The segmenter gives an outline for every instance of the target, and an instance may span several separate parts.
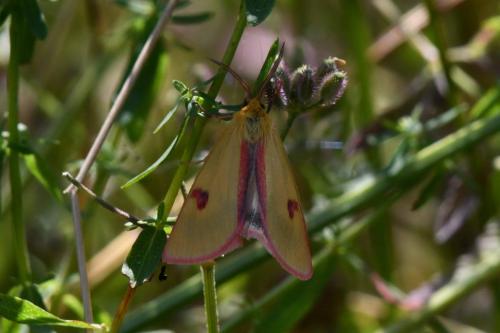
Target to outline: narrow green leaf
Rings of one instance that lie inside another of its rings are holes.
[[[135,288],[137,286],[149,281],[151,276],[157,268],[160,262],[162,254],[166,241],[166,235],[163,229],[159,229],[152,227],[145,227],[136,240],[125,262],[122,267],[122,273],[129,278],[129,284],[131,288]]]
[[[459,105],[450,109],[439,115],[428,120],[424,125],[425,130],[428,131],[437,130],[435,129],[441,128],[450,124],[467,111],[466,105]]]
[[[81,321],[73,320],[68,320],[62,319],[52,314],[37,306],[31,302],[18,297],[9,296],[4,294],[0,294],[0,315],[11,321],[18,323],[34,325],[49,325],[79,328],[99,330],[102,331],[103,327],[97,324],[89,324]]]
[[[265,59],[263,66],[262,66],[253,88],[254,89],[253,93],[255,94],[260,90],[264,80],[265,80],[274,63],[275,62],[280,50],[280,43],[279,39],[276,39],[271,46]]]
[[[59,185],[54,174],[39,154],[34,152],[30,154],[23,154],[24,161],[26,166],[28,170],[35,178],[54,198],[60,202],[62,202],[62,193]]]
[[[210,19],[214,16],[214,12],[201,12],[201,13],[185,15],[176,15],[172,16],[172,22],[175,24],[183,25],[196,24],[202,23]]]
[[[275,0],[245,0],[246,11],[247,17],[247,22],[253,26],[257,25],[264,21],[271,12],[275,4]]]
[[[176,146],[180,136],[178,136],[180,135],[176,136],[172,142],[158,159],[145,170],[121,186],[122,190],[138,182],[149,175],[150,174],[160,165],[165,161]]]
[[[170,110],[167,113],[160,123],[155,129],[153,132],[155,134],[164,126],[168,123],[168,122],[173,116],[177,110],[179,106],[179,102],[177,102],[175,106]]]
[[[145,170],[135,177],[120,187],[123,189],[141,180],[147,176],[155,170],[160,164],[164,162],[175,149],[177,145],[181,140],[184,136],[189,123],[192,118],[189,116],[185,116],[184,120],[178,135],[174,139],[170,145],[158,159],[151,165]]]
[[[47,35],[48,31],[43,14],[40,9],[37,0],[21,0],[23,14],[25,23],[33,35],[38,39],[43,40]]]

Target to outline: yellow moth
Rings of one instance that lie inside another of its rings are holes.
[[[286,153],[278,133],[267,111],[260,100],[263,93],[263,88],[233,118],[214,146],[196,178],[181,210],[165,248],[162,260],[170,264],[201,264],[212,260],[242,245],[244,238],[254,238],[260,241],[285,270],[300,279],[307,280],[312,276],[312,262],[304,217],[297,189]],[[278,66],[283,51],[262,86],[268,81]],[[242,84],[249,94],[248,85],[231,71]]]

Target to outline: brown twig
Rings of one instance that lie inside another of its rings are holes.
[[[63,172],[63,176],[67,178],[71,183],[79,189],[81,188],[83,190],[91,197],[96,201],[102,206],[112,212],[117,214],[127,220],[135,224],[141,221],[141,219],[111,204],[100,197],[89,188],[77,180],[68,172]]]

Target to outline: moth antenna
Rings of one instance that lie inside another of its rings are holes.
[[[257,97],[259,100],[262,96],[265,90],[265,88],[267,84],[275,73],[279,65],[280,64],[284,54],[284,49],[285,43],[283,43],[281,47],[279,52],[278,57],[274,63],[273,66],[267,75],[263,82],[258,94],[257,93]]]
[[[251,99],[251,89],[247,82],[240,76],[229,66],[217,60],[210,58],[208,59],[210,60],[221,67],[228,72],[235,78],[245,91],[246,95],[246,99],[249,100]]]

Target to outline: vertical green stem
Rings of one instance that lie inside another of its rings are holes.
[[[353,62],[356,69],[355,76],[359,86],[359,103],[355,106],[353,114],[353,120],[355,128],[361,128],[367,125],[373,118],[374,112],[372,99],[372,76],[373,66],[367,55],[367,50],[370,43],[370,28],[367,23],[366,15],[364,13],[361,0],[347,0],[343,2],[345,13],[345,18],[346,29],[351,35],[346,39],[349,41]],[[382,223],[378,223],[370,231],[370,239],[373,250],[375,267],[384,279],[391,280],[390,275],[392,271],[392,242],[391,227],[389,219],[389,214],[380,217]],[[366,153],[366,158],[369,164],[377,169],[382,165],[378,150],[374,149]]]
[[[284,129],[283,130],[281,134],[281,139],[284,140],[288,133],[293,123],[297,117],[299,113],[297,112],[289,112],[288,114],[288,118]]]
[[[10,54],[7,77],[8,101],[8,118],[9,136],[11,148],[9,158],[9,163],[11,194],[12,199],[11,204],[15,251],[17,258],[20,280],[24,284],[29,283],[31,272],[28,254],[28,249],[25,234],[25,226],[23,220],[22,187],[20,169],[19,154],[15,146],[19,143],[18,120],[18,99],[19,77],[19,46],[20,26],[22,18],[18,12],[14,10],[11,17],[10,36]]]
[[[220,329],[219,326],[217,308],[217,301],[215,279],[215,270],[214,263],[208,263],[201,266],[201,269],[203,285],[204,305],[205,309],[207,332],[210,333],[218,333]]]
[[[198,117],[195,122],[193,131],[189,137],[184,151],[181,157],[181,163],[175,174],[164,198],[165,212],[169,213],[181,186],[187,172],[189,164],[193,156],[202,133],[204,127],[206,123],[205,119]],[[223,64],[229,64],[233,58],[242,35],[247,23],[243,0],[240,6],[239,15],[236,24],[222,60]],[[215,98],[223,83],[226,71],[225,69],[221,67],[218,72],[216,77],[208,91],[208,95],[213,98]],[[207,109],[210,105],[203,105]]]
[[[359,87],[359,103],[354,110],[354,124],[358,127],[364,126],[369,123],[373,116],[372,94],[371,90],[372,78],[372,64],[367,55],[366,50],[370,43],[370,35],[366,17],[363,11],[362,5],[359,0],[342,1],[345,12],[344,18],[347,30],[350,34],[348,40],[351,51],[350,51],[356,70],[354,74],[357,79]]]

